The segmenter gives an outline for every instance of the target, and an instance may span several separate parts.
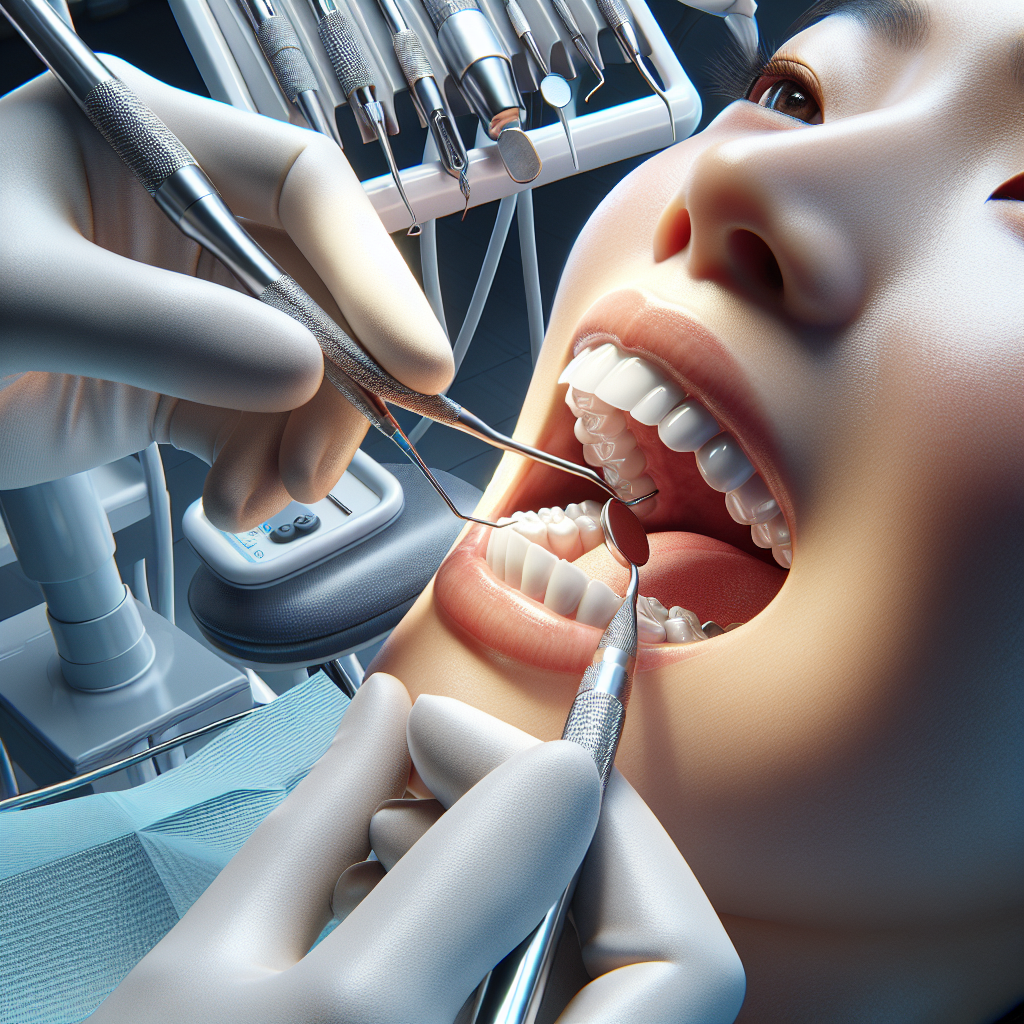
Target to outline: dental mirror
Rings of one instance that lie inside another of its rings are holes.
[[[601,524],[604,531],[606,546],[615,559],[626,567],[646,565],[650,556],[650,550],[646,532],[642,524],[630,507],[616,499],[610,499],[604,506],[601,513]]]
[[[560,75],[553,73],[546,74],[540,84],[540,91],[545,103],[557,109],[562,109],[570,103],[572,98],[572,91],[566,79]]]

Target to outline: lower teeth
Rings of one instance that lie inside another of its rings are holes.
[[[560,615],[602,629],[608,625],[623,599],[602,581],[590,579],[584,571],[571,562],[605,541],[600,522],[601,504],[592,500],[562,508],[547,508],[534,512],[518,512],[498,522],[513,524],[501,529],[491,529],[485,559],[496,577]],[[708,639],[696,614],[679,606],[667,609],[657,599],[640,596],[637,603],[638,629],[641,641],[651,644],[658,643],[688,644]]]

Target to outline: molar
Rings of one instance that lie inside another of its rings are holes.
[[[564,515],[561,519],[548,524],[548,545],[553,553],[559,557],[571,562],[583,554],[583,547],[577,523],[570,517]]]
[[[579,532],[580,540],[585,554],[604,542],[604,533],[599,521],[590,515],[581,515],[574,522]]]
[[[668,643],[690,643],[708,639],[701,629],[700,620],[696,614],[679,606],[673,606],[665,623]]]

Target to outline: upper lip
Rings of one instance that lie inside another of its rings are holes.
[[[587,309],[575,331],[571,355],[612,338],[623,352],[638,354],[661,368],[665,375],[708,409],[719,424],[735,438],[775,497],[791,526],[792,510],[783,477],[784,467],[776,435],[744,368],[723,341],[687,311],[663,302],[647,292],[630,288],[608,293]]]

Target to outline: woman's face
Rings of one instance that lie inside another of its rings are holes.
[[[854,4],[789,40],[746,100],[731,104],[705,132],[650,159],[616,188],[591,218],[569,260],[516,437],[581,462],[584,454],[559,376],[576,353],[608,343],[642,358],[631,374],[658,370],[676,407],[689,394],[697,420],[710,415],[747,457],[783,512],[772,535],[785,562],[785,526],[791,533],[792,568],[783,568],[727,513],[725,496],[702,479],[693,453],[669,450],[656,428],[633,416],[642,387],[624,372],[614,395],[639,453],[618,467],[659,494],[636,508],[651,535],[652,558],[641,574],[641,593],[736,628],[706,641],[643,645],[617,765],[657,813],[722,915],[820,927],[909,928],[1017,913],[1021,904],[1020,665],[1024,321],[1024,183],[991,195],[1024,170],[1024,8],[1018,0],[926,0],[915,17],[880,22],[871,3]],[[555,612],[499,578],[485,560],[488,530],[469,530],[374,665],[399,675],[413,691],[458,696],[544,738],[557,737],[601,630]],[[485,514],[503,515],[603,497],[578,479],[507,455],[480,505]],[[575,564],[621,591],[626,575],[600,546]],[[631,437],[619,441],[588,452],[623,459]],[[601,390],[591,378],[576,399]]]

